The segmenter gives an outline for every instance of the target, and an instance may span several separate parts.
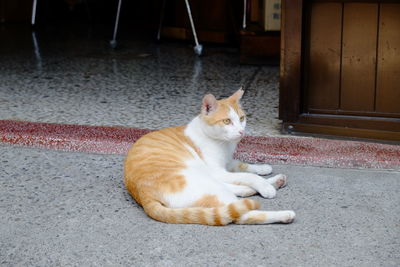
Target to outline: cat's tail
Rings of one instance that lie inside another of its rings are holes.
[[[219,226],[228,224],[236,221],[240,218],[242,214],[249,212],[247,211],[258,209],[260,205],[259,202],[249,199],[242,199],[227,205],[218,207],[207,208],[203,207],[175,208],[170,208],[166,207],[159,202],[154,200],[143,203],[143,207],[146,213],[153,219],[163,222],[175,224],[199,224]]]

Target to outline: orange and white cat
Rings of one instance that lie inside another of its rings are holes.
[[[207,94],[203,99],[201,113],[185,126],[169,128],[149,133],[137,140],[128,153],[124,165],[124,178],[126,187],[135,200],[141,205],[149,216],[156,220],[169,223],[199,224],[212,225],[225,225],[232,222],[238,224],[252,224],[289,223],[294,220],[295,215],[294,211],[259,211],[259,203],[251,199],[238,199],[258,193],[265,198],[274,198],[277,189],[286,185],[286,176],[280,174],[268,179],[258,176],[270,174],[273,168],[265,164],[260,165],[248,164],[233,159],[233,154],[238,143],[244,135],[246,120],[245,114],[239,102],[244,92],[241,88],[228,98],[217,101],[212,94]]]

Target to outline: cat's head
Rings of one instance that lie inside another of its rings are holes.
[[[245,135],[246,118],[245,114],[240,104],[240,100],[244,92],[241,88],[228,98],[218,100],[211,94],[205,95],[202,101],[202,105],[200,118],[204,123],[203,129],[207,135],[215,139],[226,141],[238,141]]]

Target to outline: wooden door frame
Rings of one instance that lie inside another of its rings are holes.
[[[282,0],[281,30],[281,47],[280,80],[279,113],[279,118],[285,122],[297,122],[300,111],[301,80],[302,52],[303,11],[303,0],[293,1]]]
[[[279,117],[283,122],[283,132],[299,132],[362,138],[400,141],[400,119],[396,118],[387,118],[367,116],[359,116],[356,114],[311,114],[304,110],[305,97],[304,96],[305,82],[303,73],[305,64],[305,45],[307,16],[305,14],[307,7],[309,1],[299,0],[282,0],[281,52],[280,77]],[[394,2],[390,0],[381,1],[363,0],[363,2]],[[347,2],[361,2],[356,0]],[[342,0],[336,2],[345,2]]]

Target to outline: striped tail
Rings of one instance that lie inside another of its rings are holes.
[[[146,213],[153,219],[163,222],[175,224],[198,224],[218,226],[225,225],[238,220],[242,214],[249,212],[247,211],[258,209],[260,205],[259,202],[249,199],[242,199],[228,205],[217,207],[207,208],[201,207],[179,208],[169,208],[164,206],[158,201],[154,200],[143,203],[143,207]]]

